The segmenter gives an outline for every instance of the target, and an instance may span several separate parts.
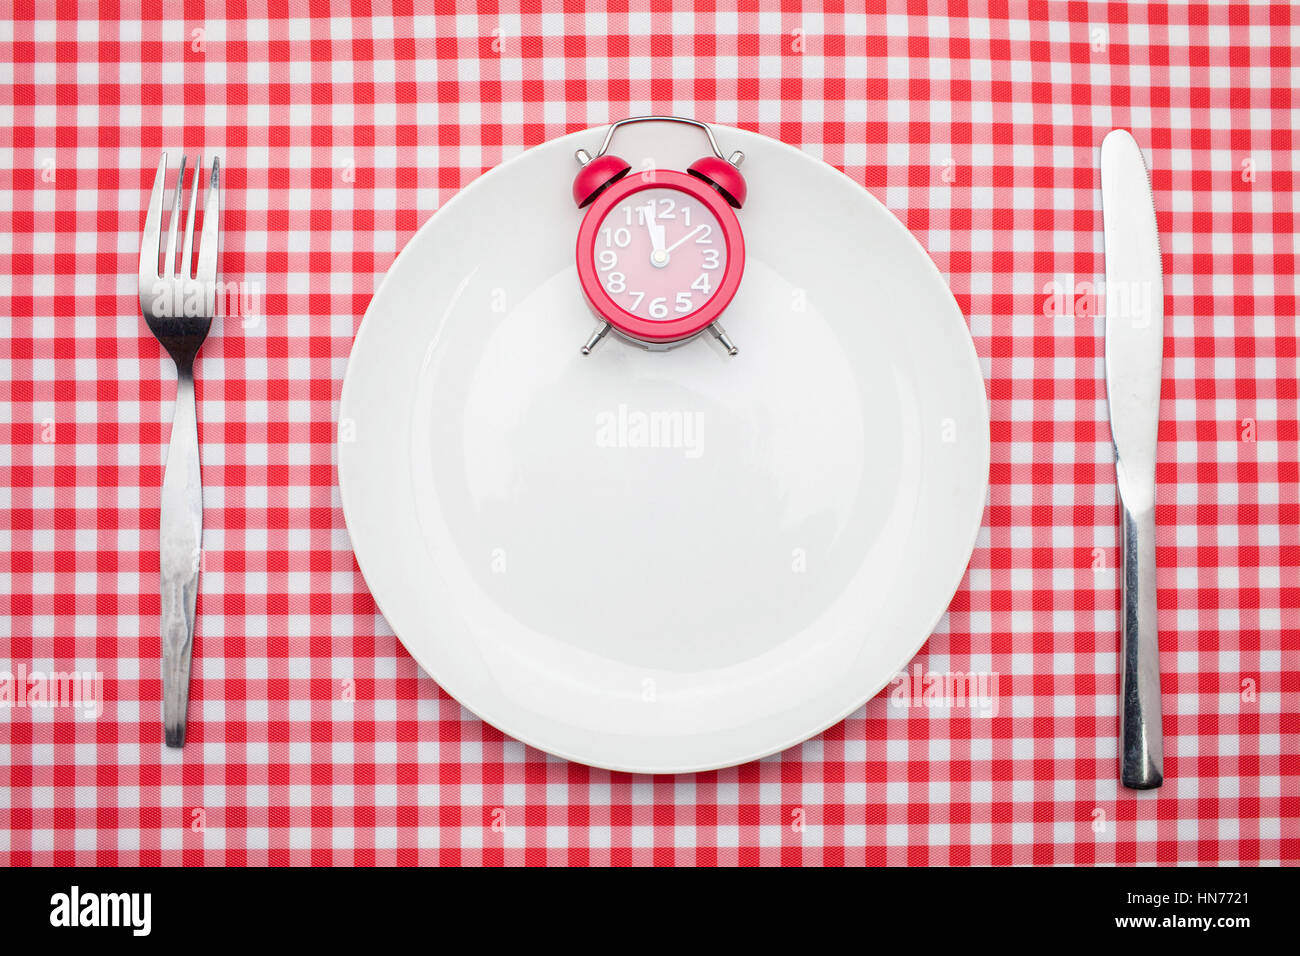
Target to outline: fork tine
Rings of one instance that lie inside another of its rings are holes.
[[[162,275],[167,276],[176,276],[176,260],[177,244],[184,193],[184,181],[186,162],[186,157],[182,155],[176,182],[177,183],[174,197],[166,255]]]
[[[217,275],[217,266],[219,235],[220,201],[219,174],[219,158],[212,157],[210,180],[205,201],[204,225],[201,234],[198,254],[197,279],[201,282],[209,284],[209,289],[215,286]]]
[[[156,173],[147,210],[141,246],[140,267],[139,272],[141,277],[157,278],[159,274],[159,264],[162,212],[167,164],[167,153],[163,152]]]
[[[184,241],[181,258],[181,277],[185,279],[191,278],[194,264],[192,260],[193,239],[195,224],[195,214],[198,196],[202,182],[201,178],[202,170],[202,155],[200,152],[194,171],[188,213],[186,219]]]

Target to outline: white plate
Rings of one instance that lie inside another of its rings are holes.
[[[353,347],[341,398],[338,468],[344,513],[359,564],[384,616],[415,659],[451,696],[507,734],[558,756],[619,771],[688,772],[740,763],[790,747],[845,718],[878,692],[920,648],[947,607],[964,573],[981,522],[990,460],[984,384],[964,319],[934,264],[900,223],[868,193],[822,162],[764,136],[717,127],[723,152],[743,148],[750,200],[739,214],[748,247],[745,280],[722,321],[741,351],[732,359],[707,335],[669,352],[645,352],[611,336],[586,358],[578,350],[595,326],[575,278],[574,243],[581,216],[569,196],[576,147],[598,148],[604,130],[571,135],[529,151],[476,180],[429,220],[401,253],[373,298]],[[635,167],[683,168],[708,149],[697,129],[648,124],[621,129],[613,148]]]

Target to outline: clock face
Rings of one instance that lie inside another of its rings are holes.
[[[713,213],[695,197],[673,188],[655,187],[632,192],[610,209],[597,228],[593,251],[596,276],[610,298],[627,312],[648,321],[669,321],[684,318],[702,308],[718,291],[727,263],[727,247],[722,228]]]

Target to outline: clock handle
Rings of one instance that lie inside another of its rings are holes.
[[[700,129],[706,134],[711,148],[715,156],[720,159],[727,159],[719,148],[711,128],[706,124],[700,121],[683,117],[656,115],[623,118],[617,121],[611,125],[596,157],[602,156],[607,152],[615,132],[621,127],[626,125],[645,122],[673,122],[691,126]]]
[[[747,187],[739,168],[744,159],[744,153],[738,149],[726,158],[719,147],[710,126],[698,120],[673,116],[639,116],[626,118],[615,122],[611,125],[598,152],[593,157],[584,147],[575,151],[575,157],[582,169],[574,181],[573,196],[579,208],[585,207],[603,190],[629,172],[631,166],[621,158],[608,153],[615,132],[622,126],[645,122],[679,123],[701,129],[707,137],[713,154],[691,164],[687,172],[713,187],[733,208],[741,208],[746,201]]]

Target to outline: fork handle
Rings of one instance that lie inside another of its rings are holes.
[[[161,637],[162,649],[163,715],[166,746],[182,747],[185,739],[191,662],[201,551],[202,521],[202,497],[193,370],[178,362],[178,384],[172,430],[162,486],[160,516]]]

